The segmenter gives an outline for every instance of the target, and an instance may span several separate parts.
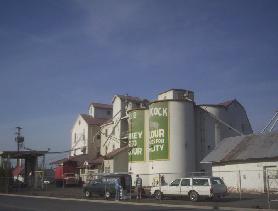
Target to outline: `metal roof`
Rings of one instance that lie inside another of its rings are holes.
[[[256,135],[254,134],[250,135],[233,137],[227,138],[220,142],[213,151],[208,154],[200,163],[220,163],[238,161],[259,160],[274,159],[278,159],[278,132],[272,133],[261,135],[263,134]]]
[[[83,119],[85,120],[88,125],[97,125],[99,126],[106,122],[108,119],[106,118],[95,118],[87,114],[80,114]]]
[[[109,104],[97,103],[93,102],[89,105],[91,106],[91,105],[96,108],[107,109],[112,109],[113,107],[113,106]]]
[[[234,103],[238,103],[239,105],[243,107],[236,99],[231,99],[233,100],[228,100],[220,103],[214,104],[200,104],[197,106],[201,106],[214,107],[220,107],[227,108]]]
[[[31,157],[37,157],[45,155],[48,151],[37,151],[34,150],[30,151],[1,151],[0,153],[0,157],[5,158],[18,159],[16,158],[23,159]]]

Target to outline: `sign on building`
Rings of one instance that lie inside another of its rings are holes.
[[[135,110],[130,112],[129,113],[129,147],[131,147],[128,154],[129,154],[129,161],[132,162],[141,161],[145,161],[145,143],[144,120],[145,116],[144,115],[144,110]]]
[[[169,129],[168,120],[169,116],[168,107],[168,102],[157,102],[152,104],[151,103],[149,110],[149,134],[149,159],[152,160],[165,160],[169,159]]]

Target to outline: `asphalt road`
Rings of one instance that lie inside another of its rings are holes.
[[[34,198],[14,196],[3,196],[3,194],[0,198],[0,210],[3,211],[80,211],[80,210],[84,211],[88,210],[111,211],[122,211],[126,210],[139,211],[158,211],[163,210],[161,211],[166,211],[195,210],[201,210],[198,207],[194,208],[189,208],[167,207],[156,206],[140,205],[135,205],[120,203],[116,203],[112,202],[103,203],[92,201],[91,202],[70,200],[47,199],[39,198]],[[205,211],[212,209],[201,209]]]

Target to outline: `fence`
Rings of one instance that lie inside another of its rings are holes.
[[[271,204],[274,202],[278,202],[278,170],[267,170],[266,173],[266,181],[267,191],[268,207],[271,208]]]
[[[260,193],[265,195],[264,200],[266,200],[270,208],[273,203],[278,203],[278,169],[266,169],[260,170],[241,170],[219,171],[213,171],[212,175],[222,178],[228,188],[228,193],[236,193],[235,196],[241,199],[245,196],[244,193]],[[165,185],[169,185],[171,182],[177,178],[195,176],[193,177],[205,176],[209,176],[204,172],[193,172],[187,175],[184,175],[180,173],[166,173],[162,172],[160,173],[152,174],[148,174],[140,173],[140,177],[142,178],[145,194],[144,192],[145,197],[150,197],[150,191],[151,187],[156,186],[160,188]],[[12,177],[0,177],[0,192],[9,193],[19,191],[27,188],[21,180],[20,178]],[[136,177],[136,173],[132,174],[128,174],[131,176],[132,180],[123,185],[127,187],[125,191],[123,191],[121,195],[122,199],[128,199],[136,197],[135,185]],[[38,176],[34,178],[36,186],[37,190],[47,191],[48,186],[43,182],[47,179],[43,175],[38,172]],[[104,175],[108,175],[110,174],[92,173],[88,179],[90,181],[100,179]],[[53,187],[52,187],[52,191],[59,191]],[[252,195],[249,197],[253,197]]]

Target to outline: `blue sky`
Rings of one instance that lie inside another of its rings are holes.
[[[90,101],[110,103],[114,94],[127,94],[151,99],[155,99],[157,94],[170,88],[180,88],[194,90],[197,103],[216,103],[236,98],[243,104],[247,111],[254,130],[259,131],[272,116],[274,111],[278,109],[278,58],[278,1],[237,0],[233,1],[221,0],[139,0],[97,0],[46,0],[42,1],[30,0],[0,0],[0,149],[15,149],[14,136],[15,127],[19,125],[24,128],[25,144],[31,148],[58,150],[70,149],[70,130],[78,113],[86,113]]]

